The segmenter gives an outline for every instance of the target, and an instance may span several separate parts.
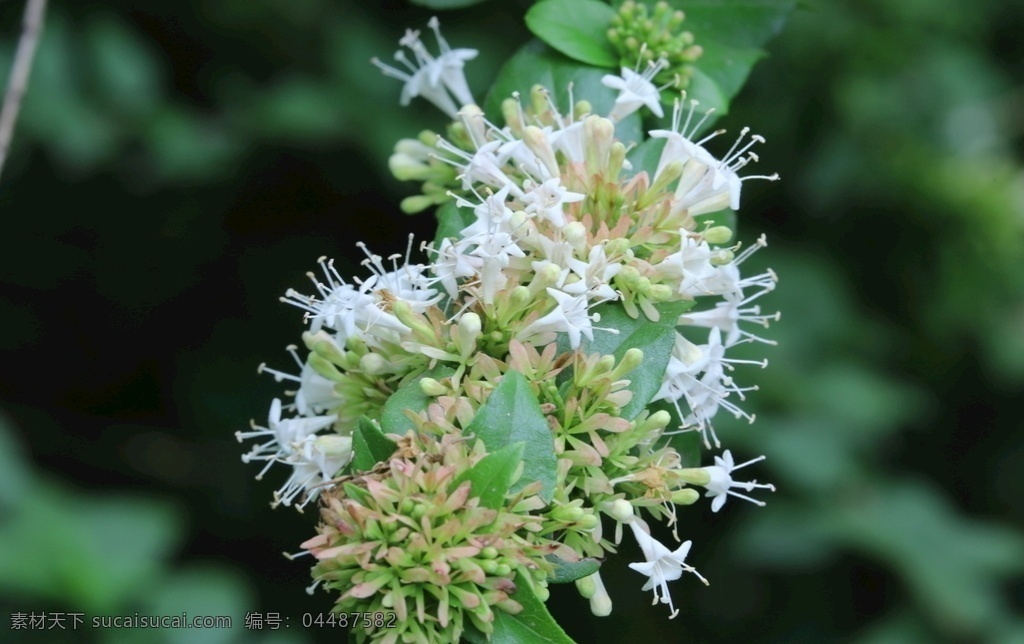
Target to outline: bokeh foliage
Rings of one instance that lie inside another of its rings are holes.
[[[352,259],[359,239],[383,255],[404,250],[406,233],[432,239],[432,219],[401,216],[396,204],[412,190],[387,177],[386,157],[395,140],[444,124],[441,115],[422,103],[399,109],[398,88],[367,64],[370,56],[388,57],[404,27],[425,24],[431,10],[395,0],[372,4],[335,0],[128,3],[53,5],[13,151],[0,184],[2,269],[0,402],[23,447],[0,446],[0,602],[5,610],[176,611],[278,611],[293,617],[330,607],[327,595],[305,596],[308,567],[279,556],[311,535],[310,519],[265,507],[273,482],[254,483],[231,433],[265,411],[276,384],[254,374],[256,364],[290,365],[282,347],[299,336],[300,315],[275,300],[324,254]],[[554,596],[554,611],[577,641],[1004,641],[1021,641],[1024,604],[1024,444],[1018,418],[1024,372],[1024,91],[1023,6],[1001,2],[843,0],[803,5],[754,71],[721,127],[749,125],[767,138],[759,171],[781,173],[782,183],[746,183],[740,238],[768,232],[770,246],[751,259],[775,268],[782,281],[764,306],[783,310],[766,372],[736,374],[763,387],[747,401],[759,422],[722,428],[723,442],[741,452],[768,455],[762,478],[780,487],[765,509],[735,506],[716,516],[701,505],[681,513],[685,538],[694,538],[693,563],[713,582],[709,588],[677,582],[673,592],[684,613],[672,623],[638,591],[643,579],[627,569],[605,577],[616,608],[610,620],[591,618],[571,590]],[[488,2],[441,15],[449,41],[482,50],[467,72],[479,100],[502,64],[529,36],[521,18],[531,3]],[[7,70],[21,5],[0,4],[0,69]],[[696,21],[708,0],[672,0]],[[737,5],[757,12],[768,0],[737,0]]]

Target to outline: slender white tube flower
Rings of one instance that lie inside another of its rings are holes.
[[[332,426],[337,419],[336,415],[317,417],[305,417],[286,419],[281,419],[282,405],[280,399],[275,398],[272,402],[268,417],[268,427],[262,427],[252,423],[253,432],[236,432],[236,437],[239,442],[246,439],[264,437],[270,437],[270,440],[255,446],[247,453],[242,456],[242,460],[247,463],[256,460],[266,461],[268,463],[255,478],[259,481],[274,462],[283,462],[296,453],[296,446],[319,431]]]
[[[651,536],[640,524],[639,520],[634,520],[629,524],[645,557],[645,562],[630,563],[629,567],[649,577],[642,590],[654,590],[654,604],[660,602],[669,605],[672,619],[680,612],[674,608],[667,582],[679,579],[684,571],[694,573],[706,586],[709,582],[693,568],[684,562],[692,544],[689,540],[682,543],[676,550],[672,551]]]
[[[547,292],[557,303],[556,307],[548,313],[530,324],[517,335],[517,339],[522,340],[538,334],[551,332],[556,333],[564,332],[568,334],[571,348],[576,349],[580,346],[581,336],[585,336],[589,340],[593,341],[592,317],[588,312],[588,299],[586,294],[574,296],[552,288],[546,288]]]
[[[563,204],[579,202],[585,198],[584,194],[569,191],[561,185],[560,177],[554,177],[540,184],[536,184],[528,181],[525,186],[526,190],[522,200],[526,207],[526,213],[534,213],[541,218],[549,221],[557,227],[562,227],[566,225],[563,208]]]
[[[308,436],[300,443],[296,445],[296,449],[285,462],[293,466],[293,472],[289,479],[275,494],[275,505],[280,504],[289,506],[300,493],[305,492],[305,497],[299,508],[303,507],[317,496],[320,491],[328,487],[326,483],[332,479],[352,458],[352,440],[349,436],[332,435]]]
[[[620,76],[609,74],[604,76],[601,81],[603,85],[612,89],[619,90],[620,94],[616,98],[614,107],[608,118],[614,121],[619,121],[642,107],[646,107],[659,118],[663,116],[663,111],[661,105],[660,89],[651,82],[655,76],[668,65],[666,59],[660,59],[656,62],[651,62],[642,74],[623,66]]]
[[[759,484],[756,480],[749,482],[734,481],[731,475],[735,471],[757,462],[764,460],[765,456],[758,457],[736,466],[730,451],[726,450],[723,455],[714,457],[715,465],[701,468],[710,475],[710,482],[705,485],[708,491],[706,497],[713,497],[712,506],[712,511],[717,512],[723,507],[728,496],[736,496],[759,506],[763,507],[765,502],[754,499],[746,495],[733,491],[734,487],[748,492],[758,488],[775,492],[775,487],[770,484]]]
[[[683,165],[682,175],[675,190],[674,212],[686,211],[691,217],[728,208],[736,211],[739,207],[742,182],[751,179],[777,180],[779,175],[749,175],[741,178],[737,172],[747,164],[758,159],[757,155],[748,151],[754,144],[764,142],[764,138],[754,134],[748,143],[741,144],[750,130],[744,127],[739,136],[722,160],[717,160],[702,145],[725,131],[720,129],[698,141],[692,140],[711,112],[707,112],[691,129],[690,126],[696,102],[692,102],[685,121],[681,123],[683,111],[678,101],[673,112],[672,130],[651,130],[650,137],[667,139],[655,175],[655,179],[669,163],[679,163]]]
[[[440,52],[436,57],[429,53],[419,37],[420,31],[408,30],[399,43],[413,52],[414,60],[410,60],[402,50],[396,51],[395,60],[402,64],[408,71],[385,64],[375,57],[370,61],[386,75],[404,82],[400,100],[401,105],[406,106],[417,96],[425,97],[454,120],[460,106],[474,103],[463,69],[466,61],[474,59],[478,54],[478,50],[464,48],[452,49],[441,35],[437,18],[433,16],[427,24],[434,32]]]

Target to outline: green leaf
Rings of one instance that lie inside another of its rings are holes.
[[[575,562],[568,562],[554,555],[550,555],[545,558],[552,562],[555,566],[553,573],[547,580],[551,583],[566,583],[574,581],[590,575],[598,571],[603,561],[595,558],[585,558]]]
[[[501,119],[501,102],[517,91],[526,100],[532,87],[538,83],[550,90],[555,103],[563,114],[569,113],[569,85],[573,86],[573,95],[576,100],[585,99],[590,102],[594,114],[605,115],[611,112],[618,92],[601,84],[601,79],[607,71],[582,64],[562,56],[539,41],[533,40],[520,48],[501,69],[484,102],[486,113],[494,120]],[[625,143],[639,142],[643,136],[640,113],[634,113],[616,124],[616,137]]]
[[[522,477],[512,490],[517,490],[534,481],[540,481],[543,487],[539,495],[545,502],[551,501],[556,481],[556,459],[553,436],[549,425],[541,411],[538,401],[525,377],[517,371],[509,370],[477,413],[467,430],[481,440],[490,452],[495,452],[509,445],[520,442],[525,444],[523,459],[525,466]]]
[[[454,201],[448,201],[440,206],[437,211],[438,226],[434,241],[434,247],[439,249],[443,238],[459,238],[462,230],[476,221],[476,217],[472,210],[465,208],[459,208]]]
[[[758,49],[743,49],[711,44],[695,65],[694,74],[687,89],[687,100],[693,99],[699,101],[699,108],[702,112],[714,108],[718,116],[728,113],[729,103],[746,81],[755,63],[764,56],[764,52]],[[708,129],[714,121],[709,118],[700,131]]]
[[[519,442],[509,445],[486,456],[475,465],[455,479],[452,484],[453,489],[464,481],[469,480],[471,484],[471,495],[480,498],[480,504],[488,508],[497,509],[503,507],[505,498],[508,493],[518,466],[523,457],[524,443]]]
[[[365,416],[361,416],[353,435],[353,469],[359,471],[366,471],[393,455],[397,447],[396,443],[387,437],[381,429],[371,420]]]
[[[40,483],[26,502],[0,524],[0,594],[27,595],[59,601],[82,610],[108,614],[152,586],[179,538],[179,518],[168,506],[146,500],[124,497],[83,497]]]
[[[527,580],[523,579],[522,574],[517,574],[516,582],[517,590],[511,598],[520,603],[524,609],[515,616],[500,609],[494,611],[495,619],[493,625],[494,630],[489,639],[477,629],[471,626],[463,634],[464,638],[474,644],[522,644],[528,642],[544,642],[550,644],[575,644],[556,622],[547,609],[545,603],[539,600],[533,592]]]
[[[669,0],[670,5],[685,12],[683,28],[693,33],[697,43],[706,49],[705,40],[734,47],[758,48],[764,45],[781,30],[796,5],[796,0]]]
[[[697,44],[703,48],[703,54],[694,65],[696,69],[687,91],[688,97],[699,101],[702,111],[714,107],[719,115],[726,115],[731,100],[743,85],[755,63],[764,56],[762,47],[781,30],[796,4],[796,0],[669,0],[670,5],[685,12],[686,18],[682,28],[693,33]],[[711,127],[710,118],[705,127]]]
[[[616,67],[618,59],[606,34],[615,12],[608,4],[594,0],[543,0],[532,7],[525,16],[526,25],[536,36],[553,48],[575,60],[600,67]]]
[[[454,373],[454,369],[448,365],[438,364],[433,368],[423,373],[399,387],[388,399],[383,408],[381,418],[381,428],[384,433],[403,435],[416,428],[414,423],[405,413],[406,409],[417,413],[425,410],[433,399],[422,392],[419,385],[419,381],[426,376],[439,380],[450,376]]]
[[[659,304],[654,307],[660,312],[660,321],[652,322],[643,315],[636,319],[630,317],[619,302],[610,302],[594,307],[593,311],[601,315],[600,326],[618,329],[618,334],[599,331],[595,332],[593,341],[584,341],[580,348],[587,354],[598,352],[603,355],[614,355],[617,363],[629,348],[639,348],[644,354],[643,363],[625,376],[630,380],[629,390],[633,392],[633,398],[621,411],[622,418],[631,419],[639,415],[660,389],[675,340],[675,330],[679,316],[693,306],[693,301],[679,301]],[[564,334],[560,334],[559,343],[568,346]]]
[[[434,9],[443,10],[462,8],[481,3],[486,0],[409,0],[414,4]]]

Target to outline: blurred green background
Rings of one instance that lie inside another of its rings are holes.
[[[399,87],[368,64],[373,54],[388,59],[405,27],[424,25],[431,11],[396,0],[242,0],[52,3],[11,157],[1,182],[0,291],[0,603],[4,641],[308,641],[339,638],[335,631],[301,629],[301,615],[330,608],[328,594],[305,595],[309,566],[282,557],[313,533],[314,515],[267,507],[282,471],[256,482],[232,433],[263,417],[279,385],[254,371],[260,362],[288,369],[285,345],[299,340],[301,314],[276,300],[289,287],[301,287],[319,255],[353,259],[360,239],[381,255],[404,250],[406,233],[430,237],[433,219],[399,214],[397,202],[415,189],[391,180],[385,163],[394,141],[443,124],[441,115],[423,102],[399,108]],[[779,487],[764,509],[732,502],[717,515],[703,503],[680,513],[684,537],[695,540],[691,560],[712,583],[707,589],[687,578],[673,584],[677,620],[639,591],[644,579],[626,567],[631,551],[604,568],[615,611],[611,618],[593,619],[571,588],[553,594],[553,612],[579,642],[685,641],[706,642],[1024,642],[1024,436],[1019,430],[1024,387],[1024,18],[1024,4],[987,0],[842,0],[808,4],[797,11],[721,124],[734,131],[746,123],[765,136],[759,171],[781,173],[782,183],[748,182],[739,230],[745,240],[766,231],[770,245],[747,264],[774,267],[782,281],[763,306],[784,312],[770,333],[779,347],[748,347],[771,366],[738,374],[741,383],[761,383],[746,407],[759,415],[754,426],[720,422],[722,441],[741,455],[768,455],[754,475]],[[239,627],[246,611],[278,612],[292,627],[275,631],[10,631],[9,613],[82,610],[88,614],[229,614]],[[491,2],[440,16],[450,42],[482,50],[467,72],[479,99],[505,58],[528,38],[521,18],[529,2]],[[6,78],[23,4],[0,3],[0,78]]]

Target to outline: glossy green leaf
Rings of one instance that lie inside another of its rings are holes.
[[[585,99],[590,102],[594,114],[606,115],[611,112],[618,92],[602,85],[601,80],[608,70],[599,69],[568,59],[535,39],[523,46],[501,69],[484,102],[485,112],[495,121],[501,120],[501,102],[518,91],[524,101],[528,100],[530,90],[537,83],[552,91],[552,98],[562,113],[569,114],[569,85],[573,88],[572,92],[575,100]],[[634,113],[616,124],[616,137],[625,143],[638,142],[642,136],[642,123],[639,113]]]
[[[476,221],[476,215],[468,208],[459,208],[454,201],[448,201],[440,206],[437,211],[438,226],[434,241],[434,248],[440,248],[441,241],[447,238],[459,238],[462,230]]]
[[[555,621],[544,602],[540,601],[532,591],[528,581],[517,575],[516,582],[517,590],[511,597],[522,605],[523,609],[520,613],[513,615],[499,609],[494,611],[495,619],[493,624],[494,630],[489,639],[474,628],[468,629],[463,637],[475,644],[521,644],[537,642],[544,642],[548,644],[573,644],[573,641]]]
[[[548,579],[550,583],[568,583],[588,576],[598,571],[603,561],[595,558],[585,558],[575,562],[569,562],[552,555],[545,557],[555,565],[553,573]]]
[[[705,41],[736,47],[758,48],[763,46],[782,29],[789,15],[796,6],[796,0],[669,0],[670,5],[685,12],[686,17],[683,27],[695,34],[696,42],[706,49]]]
[[[467,479],[471,484],[471,496],[480,498],[481,505],[494,509],[501,508],[504,504],[504,500],[511,487],[516,470],[523,456],[524,448],[524,443],[513,443],[482,458],[478,463],[455,479],[452,484],[453,489]]]
[[[682,27],[694,34],[696,43],[703,48],[703,55],[695,62],[695,72],[687,89],[688,98],[699,101],[701,110],[714,108],[719,116],[728,113],[730,101],[742,87],[756,62],[765,55],[762,48],[782,27],[796,4],[795,0],[670,0],[669,4],[684,11],[686,19]],[[704,129],[709,128],[713,121],[709,119]],[[666,91],[665,98],[670,98]]]
[[[526,485],[538,481],[543,484],[539,496],[546,502],[551,500],[556,480],[556,459],[553,436],[549,425],[541,411],[538,401],[525,377],[517,371],[510,370],[503,377],[500,383],[489,396],[468,427],[468,432],[482,440],[489,451],[494,452],[521,441],[525,446],[523,457],[525,467],[522,477],[511,490],[517,490]]]
[[[383,408],[381,416],[381,428],[384,433],[403,435],[409,431],[417,429],[414,423],[405,413],[406,410],[420,412],[426,409],[432,398],[423,393],[419,385],[419,381],[426,376],[439,380],[451,376],[454,372],[454,368],[439,363],[432,369],[427,371],[399,387],[388,399]]]
[[[544,0],[532,6],[525,16],[526,25],[536,36],[553,48],[577,61],[600,67],[614,67],[617,63],[617,57],[606,35],[615,11],[607,4],[594,0]]]
[[[619,333],[595,331],[593,341],[584,341],[580,348],[588,354],[597,352],[603,355],[614,355],[617,363],[630,348],[640,349],[644,355],[643,363],[625,376],[630,380],[629,390],[633,392],[633,398],[620,412],[625,419],[635,418],[647,405],[660,389],[675,339],[675,329],[679,316],[693,306],[693,302],[679,301],[655,305],[661,316],[658,322],[649,321],[642,313],[637,319],[630,317],[619,302],[609,302],[593,308],[593,312],[601,315],[600,326],[617,329]],[[564,334],[560,334],[559,342],[567,351],[568,345]]]
[[[353,435],[353,455],[352,462],[354,471],[366,471],[393,455],[397,447],[396,443],[385,435],[383,431],[371,420],[364,416],[359,419]]]

